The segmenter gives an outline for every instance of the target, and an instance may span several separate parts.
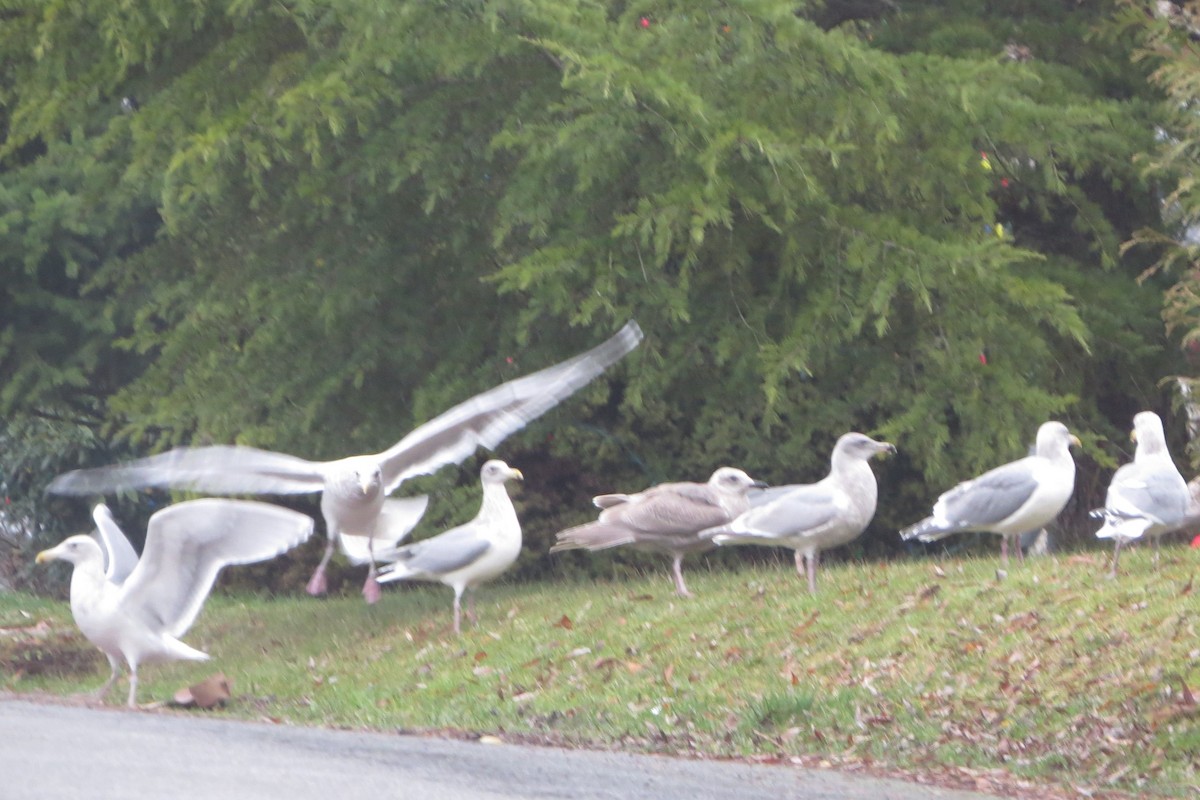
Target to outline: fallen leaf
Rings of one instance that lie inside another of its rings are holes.
[[[806,620],[795,627],[792,632],[793,636],[798,636],[813,625],[819,616],[819,612],[814,611]]]
[[[672,680],[675,671],[675,667],[673,663],[667,666],[664,670],[663,675],[664,682],[669,684]]]
[[[1193,582],[1194,576],[1192,576],[1180,591],[1180,595],[1183,596],[1190,594],[1193,588]]]
[[[474,653],[474,659],[477,663],[481,662],[487,658],[487,653],[481,650]]]
[[[568,616],[564,614],[561,618],[555,625],[555,626],[563,628],[567,630],[573,630],[573,624],[571,620]]]
[[[644,669],[645,665],[638,662],[629,661],[625,663],[625,665],[627,670],[632,674],[636,674]]]

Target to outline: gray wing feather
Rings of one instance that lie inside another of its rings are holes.
[[[818,531],[837,521],[840,513],[834,493],[820,485],[794,486],[788,491],[778,493],[772,502],[753,508],[739,516],[728,528],[735,533],[746,533],[767,536],[792,536]],[[777,487],[784,490],[790,487]]]
[[[105,574],[108,580],[118,585],[124,582],[138,564],[138,555],[115,521],[108,507],[102,503],[93,508],[93,518],[100,535],[105,562]]]
[[[379,455],[386,490],[390,492],[408,478],[432,472],[446,464],[459,462],[471,455],[478,447],[494,448],[509,435],[519,430],[548,411],[587,384],[635,348],[644,337],[636,321],[630,321],[615,335],[597,347],[551,367],[503,384],[468,400],[415,429],[390,449]]]
[[[1119,516],[1135,515],[1142,516],[1166,525],[1176,525],[1187,516],[1190,498],[1186,484],[1173,466],[1165,467],[1158,465],[1145,466],[1132,463],[1121,467],[1113,477],[1106,498],[1106,509],[1114,512]]]
[[[288,455],[243,446],[212,446],[196,448],[179,448],[157,455],[123,464],[69,472],[55,478],[47,488],[50,493],[80,495],[96,495],[131,489],[151,487],[173,487],[223,494],[289,494],[321,491],[324,485],[324,465]]]
[[[683,490],[661,491],[650,494],[640,502],[632,502],[607,508],[600,514],[600,521],[612,525],[619,525],[632,529],[635,533],[668,534],[679,532],[693,533],[703,529],[724,524],[730,521],[730,514],[718,504],[710,489],[703,485],[693,485]]]
[[[1025,458],[994,469],[975,479],[959,485],[941,496],[937,502],[944,505],[945,517],[957,526],[968,527],[994,524],[1009,517],[1028,501],[1039,486]]]
[[[261,502],[207,498],[176,504],[158,512],[151,517],[142,558],[123,586],[121,602],[126,611],[142,620],[153,629],[178,637],[188,629],[198,615],[220,569],[228,565],[252,563],[269,559],[305,541],[313,531],[314,521],[304,514]]]
[[[491,545],[475,523],[469,523],[401,549],[397,561],[413,572],[431,575],[444,575],[470,565],[490,549]]]

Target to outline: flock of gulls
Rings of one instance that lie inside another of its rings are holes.
[[[52,493],[93,496],[148,487],[169,487],[220,495],[277,495],[320,492],[328,543],[306,590],[315,596],[327,591],[325,571],[336,547],[353,563],[369,568],[362,592],[369,604],[379,600],[381,583],[405,580],[437,581],[453,589],[453,630],[461,633],[461,598],[467,593],[469,618],[475,622],[474,589],[510,568],[522,547],[521,527],[505,484],[524,475],[500,460],[488,460],[481,469],[482,502],[474,519],[435,536],[411,543],[405,541],[427,507],[428,497],[388,498],[405,480],[466,459],[480,447],[491,449],[580,389],[637,347],[644,335],[633,320],[606,342],[573,358],[477,395],[417,428],[385,452],[321,463],[243,446],[184,447],[134,462],[61,474],[47,488]],[[78,629],[107,656],[112,673],[96,695],[103,698],[119,678],[122,660],[130,672],[128,706],[135,706],[140,664],[209,657],[179,640],[194,622],[222,567],[268,560],[306,541],[315,529],[312,517],[264,502],[210,497],[173,504],[151,516],[140,559],[102,502],[93,509],[97,535],[76,535],[37,555],[37,563],[58,559],[73,564],[69,601]],[[705,482],[666,482],[633,494],[615,493],[593,497],[598,519],[560,532],[551,551],[626,546],[671,555],[676,593],[690,597],[682,572],[683,557],[719,546],[749,544],[792,548],[797,572],[815,594],[819,553],[858,538],[875,515],[878,491],[870,459],[895,450],[894,445],[851,431],[836,440],[827,477],[815,483],[769,487],[737,468],[722,466]],[[1005,564],[1009,545],[1024,533],[1043,529],[1060,513],[1073,491],[1076,468],[1069,447],[1080,443],[1061,422],[1049,421],[1040,426],[1032,454],[960,483],[939,497],[928,517],[900,531],[902,538],[931,542],[961,531],[998,533]],[[1115,472],[1103,507],[1091,513],[1104,521],[1096,536],[1114,539],[1113,575],[1122,545],[1144,537],[1157,539],[1197,518],[1189,489],[1170,458],[1160,418],[1148,410],[1134,416],[1135,458]]]

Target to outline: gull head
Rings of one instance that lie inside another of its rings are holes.
[[[1130,434],[1131,440],[1139,446],[1139,450],[1143,449],[1149,452],[1166,452],[1165,433],[1161,419],[1155,412],[1143,411],[1135,415],[1133,419],[1134,426]]]
[[[76,565],[94,559],[102,559],[102,554],[99,546],[96,541],[87,535],[80,534],[70,537],[54,547],[40,552],[36,556],[35,563],[40,564],[55,560],[67,561]]]
[[[1071,434],[1066,425],[1057,421],[1049,421],[1044,423],[1039,427],[1036,440],[1035,451],[1039,456],[1049,456],[1055,452],[1068,453],[1071,445],[1078,446],[1082,444],[1076,435]]]
[[[523,480],[523,475],[519,469],[510,467],[502,460],[493,459],[486,462],[481,469],[481,478],[484,484],[502,484],[510,479]]]
[[[861,433],[851,432],[841,436],[835,446],[835,457],[843,454],[852,458],[865,461],[876,455],[884,453],[896,453],[896,447],[889,442],[877,441]]]
[[[372,460],[355,458],[345,465],[345,470],[340,473],[337,481],[341,487],[341,491],[348,495],[363,498],[373,498],[382,491],[383,485],[382,473],[379,465]]]
[[[752,488],[766,488],[768,484],[751,478],[747,473],[740,469],[729,467],[721,467],[714,472],[708,482],[710,486],[722,492],[739,495],[743,494]]]

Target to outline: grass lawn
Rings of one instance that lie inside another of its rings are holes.
[[[789,566],[708,572],[698,558],[687,575],[695,599],[675,598],[665,564],[638,580],[592,583],[496,584],[479,594],[480,624],[457,639],[450,631],[451,592],[440,586],[388,587],[381,603],[369,608],[356,596],[321,600],[214,595],[184,641],[213,655],[211,663],[152,665],[143,668],[140,701],[160,700],[220,669],[232,680],[235,698],[222,715],[299,724],[378,729],[449,729],[542,741],[688,755],[746,756],[931,776],[1021,794],[1033,786],[1096,797],[1124,793],[1153,797],[1195,796],[1200,788],[1200,716],[1192,691],[1200,691],[1197,590],[1192,589],[1200,552],[1176,544],[1155,569],[1147,547],[1124,553],[1121,578],[1109,580],[1105,553],[1062,555],[1012,564],[1005,579],[997,578],[998,558],[829,565],[819,574],[819,596],[811,597]],[[99,686],[108,674],[105,660],[74,631],[67,604],[16,594],[0,595],[0,688],[69,694]],[[124,702],[123,682],[108,702]]]

